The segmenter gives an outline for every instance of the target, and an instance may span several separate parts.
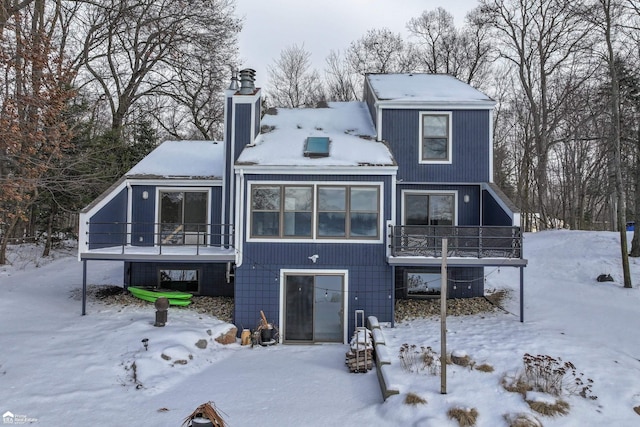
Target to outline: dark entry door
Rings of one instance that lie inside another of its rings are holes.
[[[344,277],[340,275],[302,275],[294,274],[285,276],[285,319],[284,338],[285,342],[343,342],[343,305]]]

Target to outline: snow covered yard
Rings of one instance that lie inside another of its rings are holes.
[[[281,345],[253,349],[235,344],[224,346],[213,340],[230,326],[214,317],[171,307],[167,327],[154,328],[154,307],[121,307],[90,303],[87,316],[80,316],[81,302],[70,297],[81,285],[81,266],[72,254],[57,254],[55,259],[33,265],[25,254],[0,270],[0,414],[10,413],[44,426],[103,426],[150,425],[177,426],[201,403],[213,401],[231,426],[457,426],[446,414],[452,408],[476,408],[478,426],[507,426],[504,414],[534,413],[519,393],[506,391],[501,382],[522,370],[524,353],[547,355],[574,364],[577,372],[592,380],[594,400],[566,394],[561,397],[571,406],[566,416],[548,417],[535,414],[544,426],[640,426],[640,416],[632,410],[640,404],[640,325],[640,260],[631,259],[634,289],[622,289],[616,233],[565,231],[553,231],[526,235],[525,256],[530,262],[525,271],[525,323],[518,322],[518,269],[486,269],[487,288],[511,289],[505,312],[448,318],[448,351],[470,358],[476,366],[484,364],[494,367],[492,373],[456,365],[447,365],[447,395],[440,394],[440,378],[426,373],[409,373],[402,369],[398,356],[401,345],[430,346],[439,353],[440,324],[438,318],[416,319],[383,330],[392,359],[392,376],[401,393],[383,402],[375,373],[351,374],[344,365],[344,345],[288,346]],[[88,281],[93,284],[121,284],[122,267],[114,263],[93,263]],[[426,404],[409,405],[404,402],[409,392],[423,399]],[[615,282],[597,283],[594,278],[603,273],[613,275]],[[148,351],[141,341],[148,338]],[[549,397],[531,396],[541,401]]]

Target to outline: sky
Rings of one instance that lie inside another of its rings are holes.
[[[354,41],[365,35],[368,30],[386,28],[407,37],[406,24],[411,18],[420,16],[424,11],[434,10],[438,7],[443,7],[453,15],[456,26],[463,26],[465,14],[477,5],[477,0],[327,0],[319,1],[297,0],[236,0],[237,15],[244,18],[243,29],[239,37],[240,57],[242,61],[241,68],[252,68],[256,70],[256,82],[258,87],[265,87],[267,72],[267,66],[272,64],[279,56],[282,50],[293,45],[303,46],[312,55],[311,59],[315,68],[323,72],[325,60],[331,50],[344,50]]]
[[[440,352],[440,317],[423,318],[399,322],[393,328],[382,323],[382,331],[391,365],[385,365],[387,379],[400,393],[383,401],[375,369],[365,373],[350,373],[344,363],[348,344],[243,346],[238,342],[224,346],[213,340],[232,326],[220,319],[188,309],[170,307],[165,327],[154,327],[155,309],[152,302],[137,306],[108,305],[90,298],[86,316],[81,316],[82,263],[77,261],[75,247],[55,251],[51,258],[39,258],[42,248],[30,245],[9,246],[10,265],[0,265],[0,415],[15,423],[48,427],[177,426],[200,405],[212,400],[230,427],[337,426],[396,427],[457,427],[446,415],[450,408],[476,408],[479,414],[476,427],[507,427],[504,414],[534,414],[520,394],[506,391],[500,382],[523,371],[523,354],[546,355],[575,365],[576,373],[594,381],[586,399],[570,392],[568,386],[561,396],[570,406],[568,415],[553,417],[537,416],[545,427],[590,426],[636,427],[640,418],[633,408],[640,410],[640,315],[640,259],[630,259],[634,289],[623,289],[617,233],[558,230],[525,234],[524,253],[530,264],[525,268],[524,323],[519,322],[519,268],[485,268],[486,289],[509,291],[502,310],[471,316],[447,317],[447,352],[469,357],[476,365],[487,364],[494,368],[493,373],[456,365],[447,365],[446,394],[441,394],[440,378],[425,371],[409,372],[402,368],[398,354],[403,344],[430,347]],[[103,284],[122,285],[123,263],[91,261],[86,278],[91,286]],[[550,402],[557,399],[549,394],[527,393],[527,400]],[[409,392],[427,401],[415,407],[404,403]],[[599,274],[612,274],[613,282],[596,282]]]

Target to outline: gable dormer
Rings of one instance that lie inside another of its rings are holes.
[[[376,128],[377,138],[388,142],[398,163],[398,179],[411,182],[488,182],[492,180],[492,111],[496,103],[485,94],[449,75],[433,74],[368,74],[365,79],[364,98]]]

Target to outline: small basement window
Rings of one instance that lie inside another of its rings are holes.
[[[329,157],[329,147],[330,139],[327,137],[307,137],[304,148],[304,157]]]
[[[199,278],[200,274],[198,269],[159,269],[159,289],[167,289],[185,292],[199,293]]]
[[[442,277],[440,271],[405,271],[405,282],[407,297],[412,298],[422,298],[439,297],[441,293],[441,283]]]

